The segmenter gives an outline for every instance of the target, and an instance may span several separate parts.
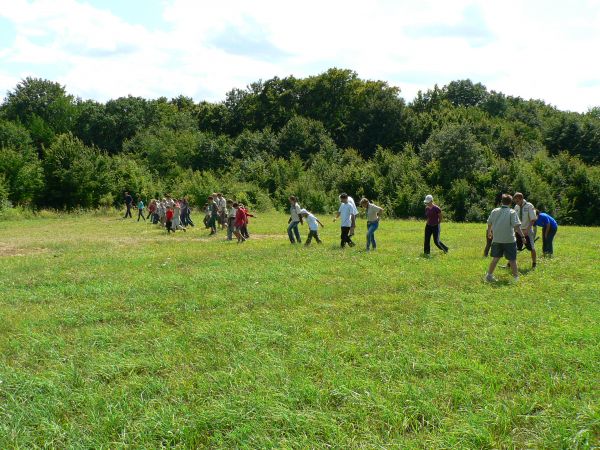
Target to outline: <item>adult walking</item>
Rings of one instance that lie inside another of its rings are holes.
[[[535,227],[541,227],[542,231],[543,255],[547,257],[553,257],[553,241],[557,231],[558,225],[556,221],[553,217],[546,213],[540,213],[537,209],[536,211],[537,219],[535,223]]]
[[[218,209],[218,221],[221,229],[224,229],[227,223],[227,201],[221,192],[217,193],[215,201],[217,205]]]
[[[442,211],[440,207],[434,203],[432,195],[427,195],[424,200],[424,204],[426,205],[425,212],[427,219],[425,228],[424,249],[424,254],[428,256],[430,253],[430,244],[431,238],[433,235],[434,242],[437,247],[445,253],[449,250],[447,246],[440,241],[440,225],[442,221]]]
[[[210,212],[210,216],[208,224],[211,230],[210,235],[213,235],[217,233],[217,223],[219,219],[218,206],[215,200],[216,197],[210,196],[208,198],[208,207]]]
[[[362,198],[360,202],[360,206],[366,209],[367,221],[367,234],[366,251],[370,251],[371,247],[374,251],[376,249],[375,232],[378,228],[380,219],[380,214],[384,209],[372,203],[366,198]]]
[[[525,237],[522,230],[520,221],[516,211],[510,208],[513,198],[508,194],[503,194],[500,207],[493,210],[490,215],[487,221],[488,226],[487,231],[488,237],[492,239],[491,254],[492,258],[484,281],[490,282],[497,281],[493,274],[498,262],[504,255],[509,261],[515,283],[519,278],[517,264],[517,249],[515,233],[523,238]]]
[[[341,237],[341,248],[344,248],[347,243],[352,248],[355,244],[351,239],[350,232],[355,226],[355,213],[354,215],[355,208],[348,201],[348,195],[344,193],[339,196],[341,203],[335,218],[333,220],[340,218]]]
[[[301,237],[299,232],[298,225],[303,223],[303,220],[301,214],[302,209],[295,196],[290,196],[288,200],[290,204],[290,217],[288,221],[288,226],[287,230],[290,241],[292,244],[297,243],[301,244]]]
[[[521,229],[524,236],[523,243],[531,253],[532,264],[532,268],[536,268],[536,262],[537,256],[535,246],[536,231],[535,224],[537,218],[534,205],[524,199],[523,193],[516,192],[513,197],[515,204],[514,209],[518,216],[521,223]]]
[[[132,209],[133,199],[129,192],[125,192],[125,196],[124,196],[126,208],[126,212],[124,218],[128,218],[126,217],[132,218],[131,207]]]
[[[356,220],[358,216],[358,210],[356,206],[356,204],[353,198],[349,195],[348,196],[348,203],[352,206],[354,218],[354,223],[356,223]],[[350,230],[349,235],[350,237],[354,236],[355,232],[355,227],[353,226]],[[340,200],[341,202],[341,197]]]

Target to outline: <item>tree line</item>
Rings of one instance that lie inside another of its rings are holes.
[[[412,102],[406,103],[397,89],[386,82],[360,79],[354,71],[335,68],[308,78],[274,78],[228,92],[223,102],[197,102],[187,97],[149,99],[127,96],[102,103],[73,97],[59,82],[27,77],[8,93],[0,107],[0,206],[67,209],[118,205],[125,190],[146,199],[162,197],[164,193],[188,197],[199,206],[211,192],[221,191],[259,209],[284,208],[290,195],[297,195],[309,210],[326,213],[336,208],[337,194],[342,191],[374,199],[395,217],[411,217],[423,215],[422,197],[429,192],[439,199],[447,216],[458,221],[484,221],[501,192],[522,191],[538,208],[555,216],[562,223],[600,225],[600,106],[584,114],[562,111],[539,100],[527,100],[493,91],[469,80],[460,80],[419,93]]]

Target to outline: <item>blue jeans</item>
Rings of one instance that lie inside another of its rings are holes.
[[[289,238],[291,243],[295,243],[296,241],[301,244],[301,240],[299,231],[298,227],[299,221],[291,221],[289,225],[287,230]],[[294,236],[295,234],[295,238],[294,240]]]
[[[379,221],[376,221],[372,222],[367,222],[367,236],[366,249],[369,250],[372,244],[373,249],[376,249],[376,243],[374,235],[375,231],[377,230],[379,225]]]
[[[556,234],[557,230],[558,229],[551,229],[546,237],[544,237],[544,233],[542,231],[543,243],[543,253],[546,254],[552,255],[553,253],[553,240]]]

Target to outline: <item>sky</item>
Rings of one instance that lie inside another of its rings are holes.
[[[129,95],[148,98],[188,96],[197,101],[221,102],[232,88],[244,88],[252,82],[291,75],[301,78],[321,73],[332,67],[353,69],[360,78],[382,80],[401,89],[401,96],[410,102],[418,91],[466,78],[508,95],[540,99],[563,110],[584,112],[600,103],[600,0],[321,0],[286,1],[277,0],[0,0],[0,99],[27,76],[49,79],[63,84],[69,93],[81,98],[102,101]]]

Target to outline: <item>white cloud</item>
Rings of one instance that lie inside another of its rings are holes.
[[[75,0],[0,0],[0,14],[14,23],[18,37],[9,49],[0,49],[0,90],[13,89],[15,79],[28,75],[52,78],[64,84],[72,94],[103,100],[129,94],[147,97],[187,95],[199,100],[222,100],[228,90],[262,79],[293,74],[299,77],[317,74],[333,66],[355,69],[361,77],[386,80],[402,89],[404,97],[410,100],[416,91],[461,78],[468,78],[509,94],[542,99],[561,108],[582,111],[600,103],[600,63],[594,54],[600,46],[600,0],[585,0],[555,5],[543,0],[491,2],[480,0],[421,1],[307,0],[303,2],[224,0],[220,2],[189,0],[170,0],[164,4],[165,29],[155,30],[130,24],[109,12]],[[45,76],[46,71],[59,76]]]

